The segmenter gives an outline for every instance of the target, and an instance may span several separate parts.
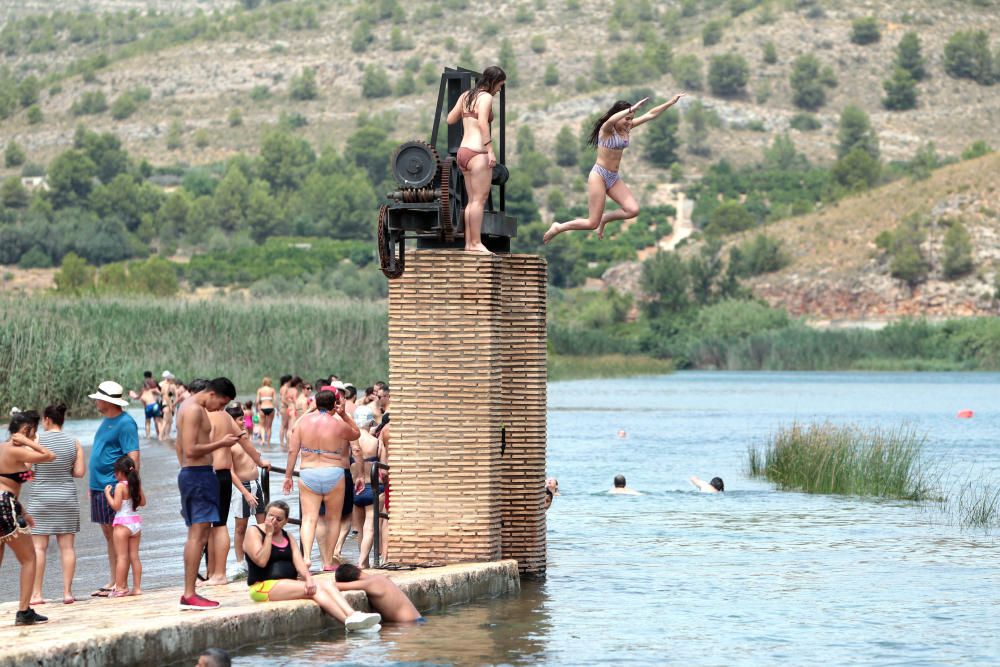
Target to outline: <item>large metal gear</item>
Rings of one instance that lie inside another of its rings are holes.
[[[449,160],[441,165],[439,208],[439,216],[443,241],[450,244],[454,239],[454,229],[451,217],[451,200],[450,193],[451,165]]]
[[[462,172],[456,168],[452,168],[449,175],[450,205],[450,213],[442,224],[450,224],[453,230],[453,234],[456,235],[461,231],[464,235],[464,220],[463,215],[465,190]]]
[[[398,257],[396,257],[389,228],[389,205],[382,205],[379,210],[377,230],[378,238],[378,248],[380,267],[384,275],[389,279],[395,279],[401,277],[404,271],[404,242],[401,237],[398,242]]]
[[[399,185],[403,188],[413,189],[422,188],[429,185],[437,174],[441,161],[435,148],[426,142],[418,140],[412,140],[404,143],[397,148],[390,163],[393,176]]]

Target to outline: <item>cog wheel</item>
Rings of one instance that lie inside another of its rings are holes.
[[[401,277],[404,271],[404,246],[401,237],[398,243],[399,249],[398,259],[395,255],[391,236],[388,226],[388,205],[382,205],[379,210],[377,231],[380,268],[385,276],[389,279],[395,279]]]
[[[452,213],[451,209],[450,194],[451,165],[450,161],[446,161],[441,167],[441,181],[439,205],[439,217],[443,241],[450,244],[454,239],[454,231],[453,222],[451,218]]]
[[[404,143],[397,148],[390,163],[393,176],[401,187],[409,189],[418,189],[429,185],[433,180],[441,163],[438,153],[432,145],[420,140],[412,140]]]
[[[450,172],[449,185],[449,192],[450,214],[448,217],[452,226],[453,232],[453,236],[457,236],[461,232],[464,236],[463,208],[464,210],[463,202],[465,190],[462,172],[458,169],[453,167]]]

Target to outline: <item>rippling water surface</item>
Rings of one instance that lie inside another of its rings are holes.
[[[520,596],[456,607],[430,616],[424,627],[384,627],[380,637],[347,637],[336,631],[242,650],[237,665],[409,663],[413,664],[691,664],[707,665],[898,664],[1000,664],[999,606],[1000,568],[997,538],[976,530],[962,531],[933,505],[780,492],[745,475],[746,449],[783,424],[829,420],[885,426],[910,425],[927,435],[926,454],[947,490],[966,478],[1000,483],[1000,374],[678,373],[667,377],[552,383],[549,394],[549,474],[559,477],[561,493],[548,513],[549,576],[542,584],[526,584]],[[151,585],[177,582],[182,534],[180,521],[164,513],[164,525],[150,530],[143,555]],[[175,459],[168,448],[150,444],[146,479],[173,490]],[[691,475],[724,477],[728,492],[718,495],[697,494],[686,480]],[[610,497],[605,492],[618,472],[645,495]],[[974,409],[974,419],[956,419],[958,409]],[[7,600],[13,594],[5,575],[0,586]]]

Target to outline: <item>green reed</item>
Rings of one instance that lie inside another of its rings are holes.
[[[660,375],[672,372],[674,367],[671,361],[638,355],[613,354],[594,356],[575,356],[550,354],[548,362],[548,379],[552,381],[594,378],[628,377],[643,375]]]
[[[961,528],[981,528],[987,530],[1000,527],[1000,487],[984,481],[972,481],[964,484],[954,497],[947,499],[947,511]]]
[[[199,301],[113,298],[67,299],[54,298],[0,299],[0,410],[5,414],[13,404],[23,409],[44,407],[48,403],[63,401],[79,416],[93,412],[87,397],[102,379],[115,379],[128,389],[139,387],[144,369],[159,375],[165,368],[183,380],[224,375],[232,378],[240,394],[253,394],[265,374],[275,379],[285,373],[300,374],[308,382],[333,372],[361,386],[387,376],[387,315],[384,303],[298,299],[254,301],[236,298]]]
[[[805,426],[796,424],[780,428],[769,443],[761,447],[750,447],[748,454],[748,468],[751,475],[765,478],[783,488],[808,492],[915,500],[932,499],[931,484],[920,457],[926,439],[910,428],[885,429],[855,425],[843,426],[825,423]]]

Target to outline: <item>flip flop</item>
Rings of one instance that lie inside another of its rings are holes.
[[[107,597],[112,590],[113,589],[102,587],[95,591],[90,594],[91,597]]]
[[[337,570],[339,566],[333,565],[327,565],[322,568],[323,573],[324,572],[334,572]]]

